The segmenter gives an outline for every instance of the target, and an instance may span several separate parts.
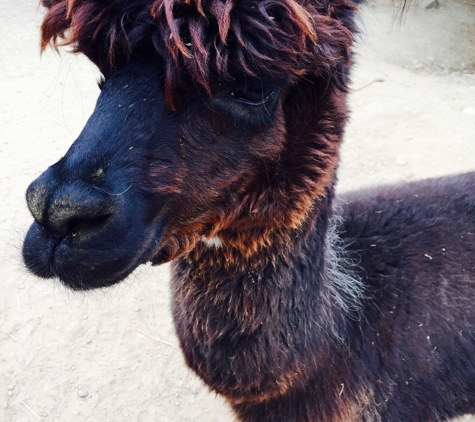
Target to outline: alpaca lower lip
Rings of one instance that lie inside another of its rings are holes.
[[[39,224],[35,221],[28,232],[23,247],[23,257],[25,264],[30,271],[41,278],[59,278],[66,286],[75,290],[86,290],[103,287],[118,283],[127,277],[136,267],[150,259],[156,247],[157,242],[152,239],[131,239],[128,246],[94,243],[77,247],[73,243],[71,238],[67,237],[59,241]]]
[[[24,261],[25,264],[30,271],[41,278],[52,278],[56,276],[53,257],[57,242],[55,242],[53,237],[47,235],[43,227],[36,222],[35,221],[30,228],[25,239],[22,252]]]

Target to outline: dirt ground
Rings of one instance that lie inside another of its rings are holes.
[[[78,134],[91,112],[99,92],[96,85],[97,71],[83,58],[65,54],[61,56],[48,52],[40,59],[38,44],[38,29],[42,14],[35,0],[0,0],[0,175],[0,422],[58,421],[65,422],[174,421],[230,422],[234,420],[224,401],[213,394],[185,367],[170,319],[167,266],[158,268],[142,267],[116,288],[86,293],[70,293],[57,282],[40,280],[27,274],[22,266],[20,251],[22,239],[31,221],[24,200],[24,192],[30,182],[62,156]],[[378,0],[362,8],[360,20],[363,34],[359,38],[351,104],[353,112],[342,154],[339,191],[366,186],[457,173],[475,169],[475,0],[440,0],[441,8],[427,10],[413,6],[400,25],[390,1]]]

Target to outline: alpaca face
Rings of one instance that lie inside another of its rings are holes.
[[[211,238],[218,232],[231,226],[237,215],[236,209],[258,184],[265,162],[271,168],[278,159],[285,133],[281,103],[282,87],[256,78],[245,78],[215,84],[213,96],[207,96],[197,88],[191,88],[184,97],[180,108],[173,112],[167,107],[156,64],[137,60],[111,75],[104,84],[95,109],[81,134],[64,157],[46,171],[29,186],[26,201],[35,220],[28,233],[23,250],[25,263],[32,272],[41,277],[58,277],[73,289],[86,289],[110,285],[121,280],[142,263],[149,261],[156,263],[166,262],[192,249],[203,239]]]
[[[86,127],[64,158],[47,170],[27,189],[27,202],[35,220],[27,236],[23,251],[26,266],[41,277],[57,277],[76,290],[103,286],[120,281],[144,261],[159,264],[204,248],[220,248],[219,262],[246,265],[251,257],[266,256],[264,248],[287,246],[310,214],[318,214],[319,201],[330,192],[346,117],[345,98],[353,37],[354,0],[340,0],[329,8],[327,3],[295,0],[205,1],[158,0],[110,1],[43,0],[48,10],[42,25],[42,47],[72,45],[74,50],[89,57],[107,78],[96,107]]]

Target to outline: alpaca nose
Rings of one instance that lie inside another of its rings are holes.
[[[113,198],[105,194],[93,186],[82,183],[68,183],[59,185],[55,183],[51,174],[48,170],[31,184],[27,190],[26,197],[27,203],[31,213],[37,222],[47,230],[57,239],[61,239],[69,235],[80,238],[89,237],[100,230],[114,213],[115,205]]]

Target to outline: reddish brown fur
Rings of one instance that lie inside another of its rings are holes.
[[[51,42],[56,48],[62,45],[73,45],[75,51],[84,52],[94,60],[105,74],[109,74],[116,63],[127,59],[134,48],[148,33],[136,36],[136,28],[142,25],[146,28],[153,27],[164,41],[164,48],[153,45],[165,61],[166,77],[165,86],[169,104],[173,108],[177,106],[176,92],[190,78],[197,81],[209,93],[214,78],[230,78],[235,71],[249,74],[264,73],[292,81],[307,74],[309,78],[330,72],[343,72],[340,66],[349,66],[349,51],[353,36],[350,27],[333,15],[336,8],[313,2],[281,1],[269,0],[259,3],[258,10],[250,10],[245,2],[216,0],[210,1],[157,0],[150,7],[148,15],[142,16],[132,29],[127,28],[124,14],[115,16],[111,3],[79,0],[56,0],[49,3],[50,8],[42,25],[42,50]],[[329,134],[308,145],[306,132],[298,129],[292,131],[292,141],[284,145],[285,129],[280,126],[281,118],[278,114],[272,127],[265,134],[259,133],[259,139],[250,140],[258,167],[264,159],[271,167],[265,170],[275,175],[286,169],[299,169],[298,175],[303,179],[290,183],[275,183],[276,177],[261,176],[260,181],[273,180],[274,185],[255,186],[246,182],[246,173],[253,174],[255,169],[242,169],[240,173],[222,180],[233,192],[233,198],[222,199],[209,215],[193,215],[193,209],[201,209],[200,204],[178,204],[190,210],[186,216],[186,224],[176,221],[166,239],[167,260],[191,250],[202,236],[211,237],[220,234],[231,248],[236,248],[247,258],[263,246],[279,240],[285,244],[289,234],[275,234],[285,228],[297,229],[306,217],[315,199],[322,196],[330,183],[338,160],[338,149],[341,136],[340,128],[332,135],[333,128],[329,127]],[[336,115],[344,122],[346,114],[343,97],[336,91],[330,91],[331,95],[321,92],[330,114],[321,118],[333,126]],[[206,189],[193,179],[193,184],[185,188],[197,193],[187,198],[200,198],[201,203],[209,203],[211,198],[205,196]],[[183,137],[188,141],[200,137],[193,126]],[[108,51],[107,63],[93,55],[96,49]],[[310,107],[313,99],[309,98],[307,104],[301,100],[293,105],[298,109]],[[287,121],[303,119],[291,110],[287,110]],[[346,83],[335,77],[332,82],[344,91]],[[352,10],[352,4],[344,0],[340,0],[337,5]],[[184,189],[173,187],[157,187],[157,191]],[[158,169],[152,171],[151,178],[162,172]],[[227,186],[218,183],[219,192]],[[286,157],[284,162],[279,162],[278,156]],[[269,15],[269,10],[274,10],[275,17]],[[256,44],[256,39],[265,40],[260,44]],[[248,213],[256,217],[248,220]],[[312,111],[310,119],[316,118]],[[180,18],[185,13],[188,19]],[[194,145],[183,145],[188,149]]]
[[[197,183],[201,178],[201,173],[208,171],[201,161],[197,163],[189,163],[189,170],[194,176],[189,186],[183,186],[183,190],[190,193],[175,205],[177,209],[172,214],[180,217],[170,227],[163,250],[169,249],[165,255],[168,260],[193,250],[202,236],[208,237],[219,236],[226,246],[225,260],[222,264],[235,263],[237,259],[246,261],[261,249],[263,254],[269,246],[285,245],[289,243],[289,237],[298,231],[316,201],[325,196],[327,188],[333,183],[333,176],[338,160],[338,150],[342,135],[339,128],[325,127],[325,137],[315,134],[313,143],[303,142],[311,128],[301,124],[296,115],[302,112],[290,101],[286,118],[297,123],[287,136],[286,143],[278,138],[283,131],[278,118],[268,132],[250,140],[252,152],[255,156],[254,168],[244,168],[230,178],[228,173],[223,173],[224,180],[209,182],[203,174],[204,184]],[[319,115],[315,117],[314,111],[309,111],[323,128],[326,123],[333,125],[338,116],[342,123],[347,115],[344,100],[338,93],[322,93],[320,100],[322,107]],[[266,174],[259,175],[263,153],[269,165],[265,168]],[[211,209],[204,214],[201,204],[216,203]],[[292,169],[298,169],[291,180],[288,176]],[[311,110],[309,104],[302,103],[301,108]],[[189,133],[189,140],[202,135]],[[250,174],[258,173],[258,177],[249,178]],[[187,209],[186,215],[179,210]],[[228,196],[222,197],[222,192],[226,192]]]
[[[213,77],[229,78],[239,72],[251,75],[264,73],[294,80],[306,74],[324,75],[343,62],[348,62],[352,35],[351,29],[335,16],[335,11],[342,8],[350,10],[354,7],[348,0],[338,0],[329,8],[326,3],[290,0],[265,0],[255,7],[252,2],[214,0],[205,2],[201,0],[157,0],[133,22],[129,22],[120,7],[115,10],[112,2],[104,3],[98,0],[51,0],[46,3],[50,8],[43,22],[41,46],[44,50],[51,41],[55,48],[71,44],[76,52],[86,52],[90,57],[95,49],[108,52],[108,60],[92,57],[106,75],[119,62],[130,56],[136,45],[143,41],[143,37],[151,37],[155,47],[166,63],[166,90],[169,104],[176,108],[176,89],[183,87],[184,81],[179,69],[183,69],[210,94]],[[136,39],[138,29],[142,26],[145,32]]]

